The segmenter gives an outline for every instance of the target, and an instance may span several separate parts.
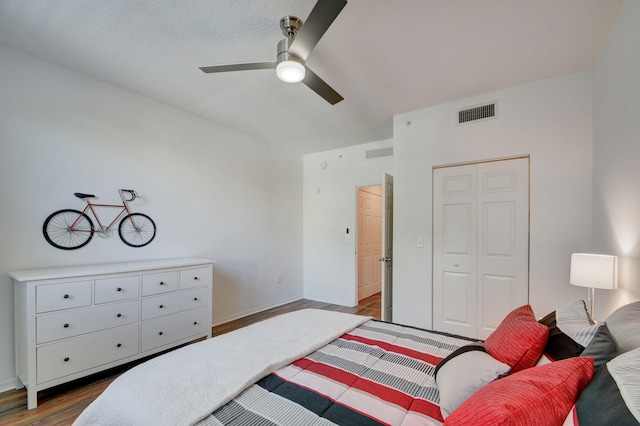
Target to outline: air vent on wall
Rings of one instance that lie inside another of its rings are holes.
[[[480,120],[484,120],[494,118],[496,117],[497,107],[497,102],[493,102],[477,106],[465,108],[458,111],[457,124],[464,124]]]
[[[366,151],[366,159],[376,158],[381,157],[388,156],[392,156],[393,154],[393,147],[387,147],[389,148],[384,148]]]

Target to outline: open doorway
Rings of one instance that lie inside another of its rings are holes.
[[[393,176],[385,172],[382,178],[383,184],[366,186],[356,188],[356,254],[355,259],[356,265],[356,275],[355,279],[356,291],[355,305],[363,305],[379,307],[382,321],[392,321],[393,299],[392,267],[393,249]]]
[[[393,231],[393,176],[384,172],[382,185],[373,185],[356,188],[357,198],[356,257],[356,304],[359,306],[363,304],[380,309],[382,321],[392,321],[392,296],[393,290],[392,283]]]

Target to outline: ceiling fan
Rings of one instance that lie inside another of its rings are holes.
[[[200,67],[203,72],[208,73],[264,69],[276,69],[277,76],[283,81],[293,83],[302,82],[332,105],[345,99],[306,66],[305,62],[313,49],[346,4],[347,0],[318,0],[304,24],[300,19],[294,16],[285,16],[280,21],[280,27],[286,38],[280,41],[277,46],[277,58],[275,62],[262,62]]]

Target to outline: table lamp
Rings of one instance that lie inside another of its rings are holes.
[[[589,298],[591,305],[590,314],[594,317],[595,297],[595,288],[602,289],[617,289],[618,285],[618,261],[617,256],[596,254],[578,253],[572,253],[571,257],[570,278],[570,284],[577,286],[589,288]]]

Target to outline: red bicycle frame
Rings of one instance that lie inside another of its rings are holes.
[[[85,230],[74,228],[75,226],[82,217],[81,214],[71,226],[71,229],[78,232],[89,232],[93,233],[98,232],[103,232],[110,229],[122,215],[125,211],[129,215],[131,214],[127,202],[133,200],[138,196],[134,192],[119,190],[119,193],[123,202],[122,205],[106,204],[101,204],[91,203],[90,197],[85,198],[87,205],[82,212],[83,216],[89,209],[91,211],[97,222],[99,229]],[[106,227],[103,225],[93,207],[98,207],[121,208],[120,212],[116,216],[110,224]],[[129,192],[133,198],[130,199],[125,199],[123,192]]]

